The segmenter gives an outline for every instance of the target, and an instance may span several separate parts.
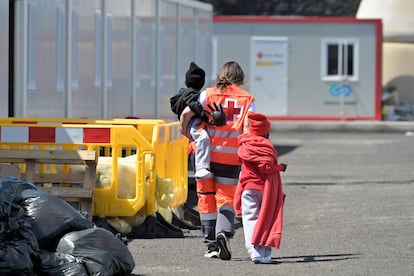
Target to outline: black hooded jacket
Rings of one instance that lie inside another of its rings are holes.
[[[181,88],[177,94],[170,98],[170,103],[172,112],[177,115],[179,119],[184,109],[188,106],[196,115],[198,117],[207,123],[210,120],[204,114],[202,105],[198,101],[199,96],[201,91],[198,91],[193,88],[189,87],[190,88]]]

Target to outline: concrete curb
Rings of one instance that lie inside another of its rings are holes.
[[[341,121],[335,122],[329,121],[323,121],[319,122],[313,121],[271,121],[271,132],[281,132],[298,131],[296,132],[304,131],[349,132],[381,132],[414,133],[414,121],[345,121]]]

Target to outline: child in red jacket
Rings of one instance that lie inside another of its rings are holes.
[[[279,248],[281,239],[283,220],[283,207],[285,195],[282,190],[282,185],[280,173],[286,169],[286,164],[278,164],[278,155],[276,150],[268,138],[270,130],[270,123],[264,114],[251,112],[248,113],[249,125],[248,132],[239,136],[238,141],[238,155],[242,163],[240,178],[235,194],[234,203],[236,215],[242,215],[242,220],[245,239],[245,246],[251,259],[255,264],[264,263],[272,263],[271,254],[271,247]]]

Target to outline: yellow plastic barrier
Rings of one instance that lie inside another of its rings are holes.
[[[62,124],[92,124],[127,125],[131,125],[135,127],[150,143],[152,143],[154,126],[160,124],[165,124],[165,120],[155,119],[97,119],[75,118],[32,118],[12,117],[10,118],[0,118],[0,125],[5,124],[20,124],[18,125],[27,124],[43,125]],[[123,151],[119,151],[119,156],[128,156],[134,153],[133,149],[127,147],[123,147]],[[111,156],[111,147],[102,147],[100,154],[102,156]]]
[[[149,141],[151,141],[153,134],[153,126],[160,124],[165,124],[165,121],[160,119],[126,119],[122,118],[108,119],[104,119],[70,118],[31,118],[13,117],[8,118],[0,118],[0,125],[3,124],[99,124],[122,125],[132,125],[136,127],[145,138]]]
[[[173,180],[174,188],[174,195],[170,207],[174,208],[182,205],[187,201],[188,191],[188,156],[186,153],[188,146],[188,139],[181,135],[179,128],[180,126],[178,122],[171,123],[155,126],[152,141],[153,148],[156,154],[155,163],[157,175],[162,178],[170,178]]]
[[[109,120],[91,119],[38,118],[4,118],[0,120],[0,126],[10,124],[10,125],[27,126],[35,125],[39,127],[50,127],[54,124],[65,124],[61,127],[75,127],[88,128],[89,126],[110,125],[112,129],[116,126],[130,125],[137,129],[140,134],[151,144],[155,160],[155,164],[151,171],[157,176],[164,179],[171,179],[173,183],[174,188],[172,201],[170,206],[172,208],[183,205],[187,201],[188,189],[187,152],[188,144],[188,140],[180,134],[178,122],[166,123],[162,120],[142,119],[113,119]],[[131,156],[136,152],[136,145],[118,144],[117,146],[119,150],[114,154],[113,145],[98,144],[94,149],[99,148],[99,156]],[[150,195],[147,199],[146,206],[148,214],[153,214],[158,208],[154,194],[155,194],[156,184],[148,186],[148,194]],[[19,146],[15,144],[14,147],[35,148],[43,149],[56,148],[58,144],[50,143],[34,144],[30,143]],[[112,215],[121,216],[125,215],[112,211],[105,210],[104,212],[95,211],[94,215],[105,216]],[[51,168],[41,167],[40,170],[48,169],[53,171],[55,168]],[[72,146],[63,145],[63,148],[71,149]],[[64,167],[64,172],[69,173],[68,167]],[[113,169],[114,175],[118,176],[117,170]]]
[[[154,187],[156,183],[156,175],[154,163],[155,154],[153,147],[149,142],[133,125],[99,125],[77,124],[54,125],[26,124],[0,124],[0,149],[18,149],[35,150],[39,149],[94,150],[101,156],[101,147],[110,148],[112,155],[110,156],[112,177],[110,185],[105,187],[94,187],[94,215],[99,217],[114,216],[133,216],[146,205],[147,201],[154,201]],[[119,166],[119,157],[124,147],[129,147],[134,149],[136,153],[135,168],[136,181],[134,187],[125,187],[120,183]],[[147,215],[153,215],[156,211],[155,206],[147,205]],[[146,158],[149,163],[149,171],[146,175]],[[59,168],[44,168],[38,167],[39,171],[48,169],[57,170]],[[121,192],[128,188],[128,193]],[[70,169],[65,172],[69,173]]]

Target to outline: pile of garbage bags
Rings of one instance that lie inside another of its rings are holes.
[[[94,275],[127,275],[131,273],[135,265],[133,257],[126,244],[111,232],[103,228],[97,227],[82,214],[68,203],[61,199],[39,190],[32,184],[13,177],[0,178],[0,275],[51,275],[55,276]]]

